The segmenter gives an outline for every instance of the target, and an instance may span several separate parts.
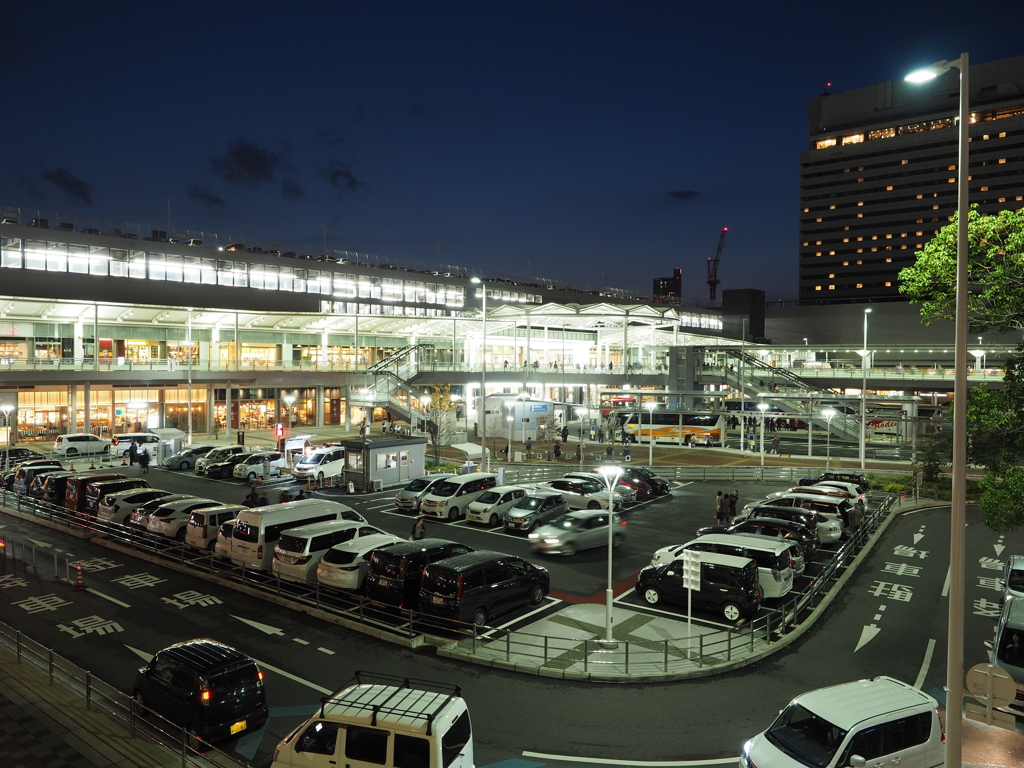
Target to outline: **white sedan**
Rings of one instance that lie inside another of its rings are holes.
[[[564,478],[546,483],[537,484],[536,489],[556,492],[562,495],[567,505],[572,509],[608,509],[608,488],[584,480],[570,479]],[[615,510],[619,510],[626,501],[626,497],[617,490],[613,492]]]
[[[338,589],[357,590],[361,587],[367,571],[370,555],[374,550],[390,547],[405,540],[390,534],[382,533],[359,537],[334,546],[324,554],[317,567],[316,577],[320,584]]]

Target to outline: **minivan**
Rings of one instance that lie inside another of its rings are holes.
[[[209,639],[197,639],[176,644],[158,652],[148,664],[136,672],[133,688],[134,703],[142,717],[151,711],[210,743],[236,737],[262,728],[269,716],[262,673],[253,659],[236,649]]]
[[[989,662],[1001,668],[1013,679],[1017,690],[1014,700],[1010,702],[1009,708],[1005,710],[1019,716],[1024,716],[1024,599],[1007,595],[995,631],[994,641],[986,641],[985,646],[988,651]]]
[[[880,676],[869,680],[861,680],[819,689],[798,696],[783,710],[768,729],[745,743],[739,761],[741,768],[772,766],[776,768],[805,768],[810,765],[826,768],[845,768],[849,766],[903,765],[924,768],[935,768],[944,765],[944,736],[937,715],[938,701],[918,689],[891,677]]]
[[[371,765],[383,768],[474,768],[474,754],[470,716],[459,686],[357,671],[355,678],[342,689],[323,699],[320,707],[276,746],[272,768],[336,768],[341,765],[364,766]]]
[[[213,449],[203,456],[199,457],[195,460],[194,465],[197,474],[202,474],[208,464],[215,463],[222,461],[229,456],[246,453],[246,448],[242,445],[232,445],[219,447]]]
[[[485,491],[497,485],[496,474],[478,472],[449,478],[430,490],[420,503],[420,514],[447,519],[451,521],[457,520],[464,515],[469,504],[474,501]]]
[[[222,506],[221,502],[213,499],[193,497],[165,503],[159,506],[150,513],[146,527],[148,532],[170,539],[174,539],[180,542],[184,541],[189,521],[194,510]]]
[[[1020,555],[1014,555],[1007,558],[1001,583],[1006,595],[1020,598],[1024,598],[1024,556]]]
[[[526,496],[526,489],[516,486],[496,486],[483,493],[473,502],[469,504],[466,513],[466,521],[486,524],[493,527],[502,524],[506,511]]]
[[[148,488],[150,489],[137,489],[108,495],[103,498],[97,510],[97,517],[102,520],[113,523],[124,524],[135,509],[143,504],[173,495],[171,492],[159,489]]]
[[[842,520],[844,528],[859,525],[860,517],[855,506],[850,504],[848,500],[829,497],[824,497],[802,494],[792,494],[765,502],[747,505],[744,509],[745,514],[750,508],[763,506],[782,507],[796,507],[815,511],[825,515],[830,515]]]
[[[252,508],[239,512],[232,536],[231,547],[231,560],[235,564],[257,569],[270,570],[276,545],[283,531],[315,523],[333,520],[353,520],[366,523],[365,518],[346,505],[322,499],[305,499],[284,503]]]
[[[283,454],[277,451],[252,453],[233,466],[232,475],[236,478],[246,478],[250,484],[258,478],[263,478],[263,467],[266,462],[267,478],[280,476],[286,466],[286,460]]]
[[[186,528],[185,541],[187,545],[201,549],[213,550],[216,542],[219,528],[225,523],[234,520],[239,512],[247,507],[240,505],[221,505],[213,507],[195,509],[191,513]]]
[[[733,536],[721,534],[712,534],[698,538],[684,544],[666,547],[656,551],[651,562],[652,566],[664,564],[682,558],[682,552],[686,550],[724,554],[750,559],[754,561],[758,569],[758,580],[766,598],[774,598],[783,597],[791,591],[795,577],[795,565],[790,556],[791,543],[782,541],[746,541]]]
[[[419,590],[423,571],[430,563],[471,552],[471,547],[448,540],[428,538],[416,541],[406,542],[385,549],[376,550],[371,553],[368,570],[364,583],[365,594],[371,600],[404,608],[412,608],[418,606]]]
[[[663,602],[686,606],[691,602],[696,607],[717,611],[729,622],[736,622],[744,616],[751,618],[763,602],[763,591],[759,584],[759,575],[756,563],[748,558],[702,551],[700,559],[700,584],[698,589],[692,591],[684,584],[684,561],[680,559],[662,565],[645,567],[638,575],[635,590],[644,602],[653,606]]]
[[[292,473],[296,479],[301,480],[308,478],[314,478],[319,481],[341,474],[344,470],[345,454],[345,448],[336,446],[317,449],[301,457],[294,465]]]
[[[78,473],[71,471],[57,471],[41,476],[42,485],[40,491],[40,499],[52,504],[63,506],[67,478]],[[36,481],[34,480],[30,492],[35,485]]]
[[[803,524],[810,531],[816,531],[822,543],[833,543],[841,539],[843,532],[843,521],[835,517],[829,517],[816,510],[798,506],[783,507],[771,505],[764,505],[745,510],[747,513],[736,521],[752,518],[771,518]]]
[[[150,433],[126,433],[114,435],[109,450],[112,455],[120,456],[126,459],[130,457],[130,449],[132,442],[136,443],[138,453],[145,451],[149,454],[151,459],[155,459],[160,439],[157,435]]]
[[[428,564],[423,571],[418,603],[420,612],[481,626],[486,624],[489,619],[527,605],[535,606],[540,604],[549,590],[550,581],[547,569],[533,565],[521,558],[490,551],[476,551]]]
[[[123,478],[121,479],[107,479],[95,480],[87,483],[84,490],[85,498],[83,511],[87,514],[93,516],[97,514],[100,501],[108,494],[130,489],[145,489],[151,487],[149,482],[139,478]]]
[[[441,473],[422,476],[412,481],[398,492],[394,501],[395,506],[398,510],[415,512],[419,510],[421,501],[426,494],[444,480],[458,476],[451,473]]]
[[[17,493],[22,495],[26,495],[29,487],[37,476],[54,472],[63,472],[63,467],[58,463],[54,464],[44,464],[22,465],[17,469],[14,478],[13,490]]]
[[[272,567],[273,571],[280,574],[283,578],[304,583],[316,583],[316,570],[320,560],[328,550],[334,546],[361,537],[385,534],[382,530],[362,522],[345,520],[332,520],[289,529],[282,533],[275,546]]]
[[[86,486],[92,483],[108,480],[117,480],[128,479],[125,474],[117,472],[96,472],[78,474],[68,477],[65,482],[66,486],[64,497],[64,507],[72,512],[79,512],[84,511],[86,498]]]

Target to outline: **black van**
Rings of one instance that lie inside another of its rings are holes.
[[[403,542],[387,548],[373,551],[370,556],[368,571],[364,581],[365,594],[371,600],[404,608],[417,607],[421,578],[424,568],[431,563],[458,555],[462,555],[472,551],[470,547],[448,540],[428,538],[417,541]]]
[[[748,558],[702,551],[700,565],[700,588],[692,591],[692,602],[694,606],[719,612],[727,621],[734,622],[745,616],[749,618],[757,611],[763,600],[763,591],[759,584],[758,568],[755,562]],[[635,589],[638,595],[649,605],[656,605],[662,602],[687,605],[691,592],[683,583],[684,563],[681,559],[664,565],[649,566],[639,572]]]
[[[39,499],[46,501],[52,501],[52,497],[55,493],[57,488],[64,489],[66,478],[76,473],[72,471],[57,471],[38,476],[34,478],[28,490],[28,497]],[[58,503],[62,505],[63,499],[62,494]]]
[[[480,625],[485,624],[489,618],[528,605],[539,605],[549,590],[549,577],[547,569],[533,565],[521,558],[490,551],[476,551],[436,562],[427,566],[423,572],[419,597],[419,608],[421,612]]]
[[[137,670],[133,690],[134,699],[139,712],[143,716],[152,711],[207,742],[212,742],[236,737],[263,727],[269,717],[262,673],[252,658],[233,648],[209,639],[196,639],[171,646],[157,653],[148,665]]]
[[[85,490],[85,513],[95,516],[100,502],[106,495],[124,490],[151,488],[149,481],[136,478],[105,480],[87,484]]]

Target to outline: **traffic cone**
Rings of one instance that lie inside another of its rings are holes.
[[[82,566],[78,564],[77,568],[76,581],[72,587],[73,591],[84,591],[86,588],[84,583],[83,570]]]
[[[95,461],[94,457],[90,462],[90,470],[92,470],[96,468]]]
[[[122,461],[121,466],[127,466],[127,459],[123,454],[122,456]]]
[[[70,463],[69,470],[71,471],[75,471],[73,459]]]

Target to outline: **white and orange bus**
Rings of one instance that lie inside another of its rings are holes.
[[[612,412],[632,442],[648,442],[652,435],[655,443],[671,443],[683,445],[695,444],[699,445],[718,446],[723,444],[726,425],[724,413],[704,411],[657,410],[652,413],[645,410],[619,409]]]

